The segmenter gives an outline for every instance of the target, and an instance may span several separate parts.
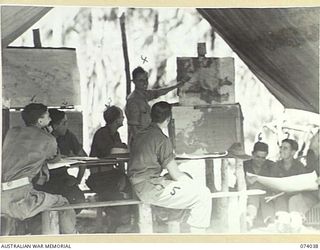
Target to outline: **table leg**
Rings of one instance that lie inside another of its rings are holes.
[[[43,212],[42,213],[42,233],[43,235],[58,234],[60,233],[59,226],[59,216],[58,211],[45,211]]]

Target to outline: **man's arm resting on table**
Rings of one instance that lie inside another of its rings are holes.
[[[167,169],[170,176],[174,181],[183,180],[191,180],[191,179],[188,175],[183,172],[179,170],[178,166],[173,158],[165,167]]]

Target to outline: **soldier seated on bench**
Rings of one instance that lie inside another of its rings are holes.
[[[77,177],[75,177],[69,174],[66,167],[57,168],[49,171],[50,175],[50,180],[43,185],[37,185],[34,187],[38,190],[47,192],[53,194],[59,194],[63,196],[68,199],[71,204],[85,202],[85,197],[83,193],[79,188],[78,185],[81,181],[85,171],[85,166],[80,167],[78,172]],[[75,156],[87,156],[81,145],[76,137],[68,128],[67,117],[64,111],[61,111],[57,109],[49,109],[49,113],[51,120],[50,124],[52,128],[51,134],[56,138],[59,150],[62,157]],[[76,211],[78,214],[81,210],[77,209]]]
[[[49,173],[46,162],[54,160],[57,155],[57,146],[56,139],[44,129],[49,124],[50,120],[49,114],[46,106],[39,103],[31,103],[25,107],[22,113],[22,117],[27,127],[17,127],[10,129],[6,135],[3,146],[2,155],[2,168],[1,201],[1,213],[13,218],[21,220],[32,217],[52,207],[56,207],[68,204],[68,200],[60,195],[55,195],[40,191],[35,190],[31,181],[39,172],[38,184],[42,184],[49,179]],[[59,211],[60,223],[60,233],[68,234],[76,232],[75,227],[75,214],[74,210]]]
[[[168,124],[171,118],[171,105],[166,102],[158,102],[151,107],[151,118],[152,122],[150,126],[138,132],[133,139],[130,151],[130,159],[128,169],[128,173],[130,180],[137,195],[143,202],[158,206],[176,209],[190,209],[190,215],[187,222],[190,226],[190,232],[195,233],[203,233],[210,224],[212,204],[211,195],[209,189],[204,186],[200,186],[184,173],[180,171],[174,159],[173,148],[170,140],[163,131],[167,129]],[[168,170],[169,176],[159,176],[164,168]]]
[[[307,165],[306,166],[306,171],[311,172],[316,171],[318,177],[317,182],[318,186],[318,190],[314,191],[306,191],[296,194],[289,199],[289,212],[294,211],[298,212],[304,216],[310,209],[320,202],[320,188],[319,190],[320,182],[320,170],[319,153],[320,134],[319,130],[311,139],[309,148],[307,153],[306,160]]]
[[[254,144],[254,147],[252,153],[252,159],[244,161],[244,170],[245,174],[250,173],[262,176],[271,176],[271,171],[275,164],[274,162],[267,159],[267,157],[269,150],[268,144],[259,141]],[[265,201],[265,196],[252,196],[248,198],[247,215],[247,223],[249,228],[253,227],[264,226],[264,222],[268,217],[272,216],[274,212],[272,207]],[[257,182],[251,183],[249,177],[247,177],[247,189],[261,189],[267,191],[268,195],[270,195],[271,191],[261,184]]]
[[[128,178],[125,173],[124,165],[106,165],[102,166],[90,167],[90,175],[86,182],[87,186],[93,191],[96,192],[100,201],[118,200],[131,198],[131,187]],[[118,130],[123,124],[124,115],[121,109],[115,106],[111,106],[106,109],[103,114],[106,125],[100,128],[95,132],[91,148],[90,156],[101,158],[110,156],[114,148],[122,148],[124,152],[129,152],[126,145],[121,140]],[[126,206],[107,208],[106,213],[111,221],[109,227],[109,232],[115,232],[116,228],[122,224],[128,224],[130,220],[130,208]]]

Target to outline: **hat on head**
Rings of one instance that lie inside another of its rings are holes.
[[[255,143],[254,146],[253,150],[254,152],[259,151],[267,152],[268,154],[268,145],[265,143],[259,141]]]
[[[228,152],[227,157],[229,157],[241,159],[246,160],[251,158],[251,156],[247,155],[244,150],[242,144],[238,142],[236,142],[231,145],[227,151]]]

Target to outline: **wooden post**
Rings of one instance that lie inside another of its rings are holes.
[[[206,180],[206,184],[209,189],[212,192],[210,193],[215,192],[214,181],[214,170],[213,172],[214,164],[213,159],[206,159],[205,162],[205,168]]]
[[[247,230],[246,223],[246,219],[247,199],[247,195],[240,195],[239,197],[238,204],[240,215],[239,214],[240,224],[240,231],[242,232],[246,232]],[[243,161],[239,159],[236,159],[236,164],[235,173],[237,181],[237,185],[238,191],[241,191],[246,190],[246,184],[244,172],[243,167]]]
[[[128,96],[131,92],[131,86],[130,69],[128,53],[128,49],[126,36],[125,21],[125,14],[123,13],[120,18],[120,25],[121,29],[122,43],[124,59],[125,66],[126,82],[126,95]]]
[[[214,160],[212,159],[206,159],[205,162],[205,168],[206,184],[210,191],[212,193],[216,191],[214,184]],[[211,218],[211,224],[215,222],[213,222],[214,218],[214,209],[212,209]],[[216,201],[212,200],[212,207],[214,207]]]
[[[228,198],[221,198],[220,201],[221,202],[220,204],[221,228],[222,232],[228,232],[228,224],[225,223],[228,222]],[[228,192],[229,190],[228,170],[227,159],[222,159],[221,162],[221,191],[224,192]]]
[[[2,141],[3,143],[6,134],[10,127],[10,110],[8,108],[4,108],[3,110],[2,108]]]
[[[168,225],[168,233],[180,233],[180,222],[178,221],[170,221],[166,224]]]
[[[215,232],[220,233],[228,232],[228,197],[224,197],[220,198],[220,197],[216,199],[213,199],[213,212],[212,216],[213,220],[213,224],[212,227]],[[227,159],[221,159],[221,192],[227,192],[229,191],[228,184],[228,172]],[[215,169],[216,172],[219,169]]]
[[[59,216],[58,211],[45,211],[43,212],[42,213],[42,233],[43,235],[58,234],[60,233],[59,224]]]
[[[39,48],[43,47],[42,46],[41,44],[40,33],[39,29],[33,29],[33,37],[34,47]]]
[[[151,206],[147,204],[142,203],[138,205],[139,207],[139,225],[140,233],[145,233],[145,234],[149,233],[153,233],[152,213]]]

